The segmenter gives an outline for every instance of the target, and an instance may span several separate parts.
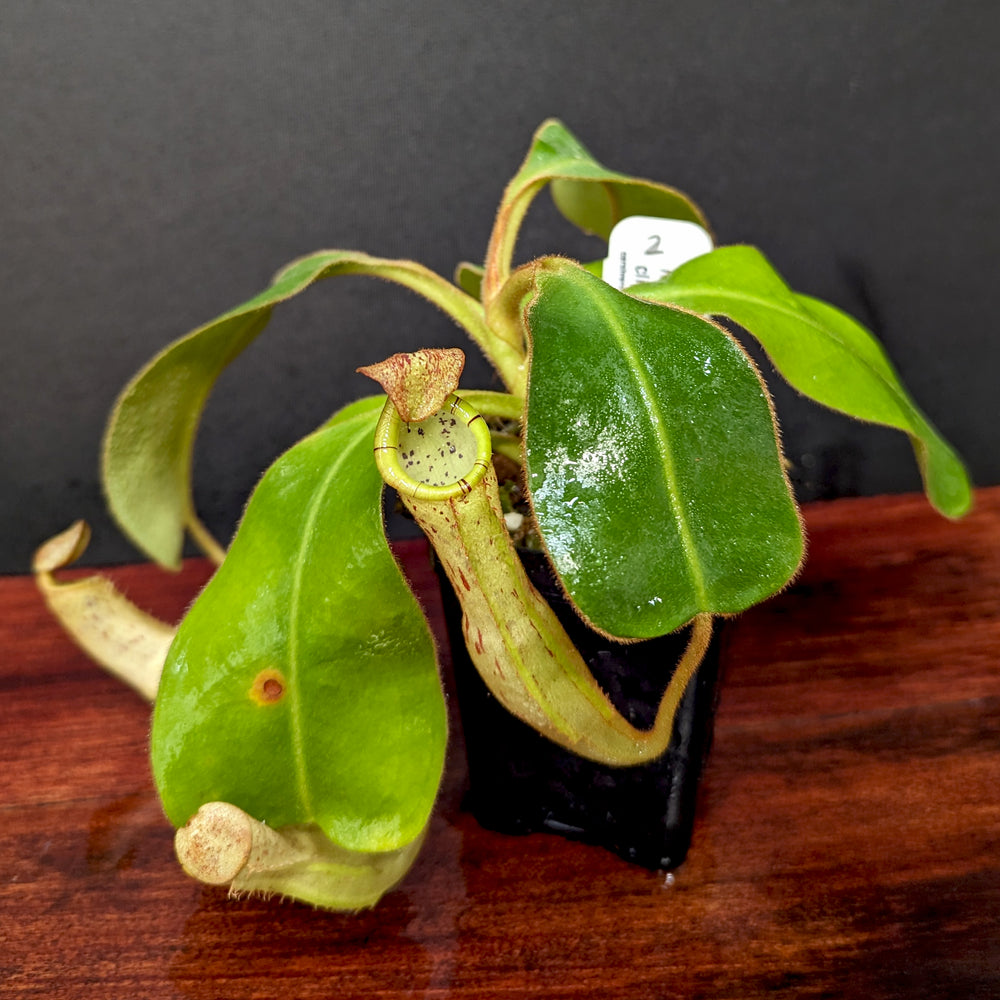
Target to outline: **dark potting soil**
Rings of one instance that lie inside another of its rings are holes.
[[[510,714],[492,695],[468,658],[462,635],[460,606],[446,578],[440,573],[468,761],[470,786],[463,805],[488,829],[511,834],[547,831],[602,846],[627,860],[652,869],[675,869],[683,860],[690,844],[700,773],[710,745],[717,696],[721,642],[718,623],[711,646],[679,705],[669,749],[658,759],[635,767],[611,767],[580,758],[545,738]],[[588,628],[569,606],[543,554],[525,551],[521,557],[535,586],[549,602],[605,692],[624,717],[639,728],[651,727],[659,701],[687,644],[688,631],[642,642],[623,644],[611,641]]]

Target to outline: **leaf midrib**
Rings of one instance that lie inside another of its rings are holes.
[[[302,585],[308,558],[307,550],[327,491],[351,453],[363,442],[369,431],[370,415],[364,412],[338,425],[338,429],[363,422],[363,426],[347,446],[342,449],[315,491],[307,509],[299,546],[293,564],[288,646],[289,694],[289,710],[293,758],[295,765],[296,786],[304,813],[312,819],[315,815],[307,774],[299,681],[299,628]]]
[[[643,398],[646,402],[666,481],[669,501],[678,527],[681,543],[687,556],[686,561],[700,610],[707,610],[708,604],[704,573],[699,561],[695,542],[687,517],[679,486],[673,451],[665,434],[666,420],[656,401],[655,389],[648,377],[648,367],[639,354],[635,351],[627,333],[618,317],[609,309],[603,297],[592,295],[600,312],[627,359],[629,370],[638,384]]]

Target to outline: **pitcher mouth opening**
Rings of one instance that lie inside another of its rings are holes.
[[[416,500],[448,500],[468,494],[490,468],[492,451],[490,430],[483,416],[453,392],[436,413],[419,422],[406,422],[400,417],[391,400],[387,400],[376,429],[374,454],[380,473],[387,484],[401,494]]]

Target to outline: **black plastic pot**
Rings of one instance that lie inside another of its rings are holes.
[[[442,591],[468,760],[470,787],[463,805],[488,829],[515,835],[546,831],[602,846],[627,860],[652,869],[673,869],[683,861],[690,844],[699,778],[711,741],[718,686],[721,639],[718,624],[709,650],[678,707],[671,744],[664,756],[637,767],[610,767],[579,758],[545,738],[510,714],[491,694],[470,661],[463,642],[460,605],[442,572]],[[525,551],[521,558],[534,584],[549,602],[606,693],[626,719],[642,729],[651,726],[661,696],[687,643],[687,631],[643,642],[624,644],[611,642],[582,623],[567,602],[543,554]]]

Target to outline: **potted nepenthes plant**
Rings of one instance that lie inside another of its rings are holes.
[[[674,189],[607,170],[557,121],[547,121],[504,193],[483,266],[460,265],[454,284],[416,263],[345,251],[320,251],[286,266],[262,294],[171,344],[135,376],[116,403],[105,436],[102,476],[110,508],[124,532],[159,565],[178,567],[186,534],[220,565],[177,629],[141,613],[99,575],[62,583],[55,574],[84,550],[88,528],[79,522],[38,549],[34,571],[53,611],[85,649],[155,702],[151,742],[152,770],[184,869],[205,882],[297,898],[319,906],[350,909],[371,905],[404,875],[423,841],[441,778],[446,744],[445,704],[431,631],[385,540],[382,501],[387,483],[427,536],[462,612],[456,638],[475,670],[478,694],[463,680],[467,708],[486,700],[545,747],[592,768],[581,781],[596,792],[675,753],[673,768],[654,790],[653,817],[684,831],[676,811],[690,806],[690,785],[674,765],[696,772],[705,744],[690,713],[711,714],[712,667],[699,668],[712,646],[713,619],[736,614],[784,588],[799,569],[805,546],[767,388],[739,342],[712,317],[725,317],[756,337],[780,374],[806,397],[860,419],[899,428],[912,438],[930,501],[945,517],[962,516],[972,494],[963,465],[909,399],[879,344],[860,324],[831,305],[791,291],[756,248],[715,245],[700,209]],[[348,405],[274,462],[256,486],[227,553],[209,536],[194,512],[190,479],[194,437],[206,399],[221,371],[265,328],[272,309],[320,279],[342,274],[372,275],[408,286],[448,314],[492,363],[503,388],[461,389],[462,350],[414,350],[363,368],[385,391]],[[514,247],[526,210],[545,186],[568,221],[610,241],[606,259],[593,265],[549,255],[515,268]],[[489,724],[467,726],[474,772],[525,750]],[[610,846],[647,864],[675,864],[684,853],[681,840],[624,849],[627,837]],[[629,706],[637,684],[655,692],[644,713]],[[549,827],[588,836],[555,809]],[[624,780],[625,797],[647,795]],[[495,801],[515,802],[519,794],[506,789]],[[488,784],[477,797],[495,807]]]

